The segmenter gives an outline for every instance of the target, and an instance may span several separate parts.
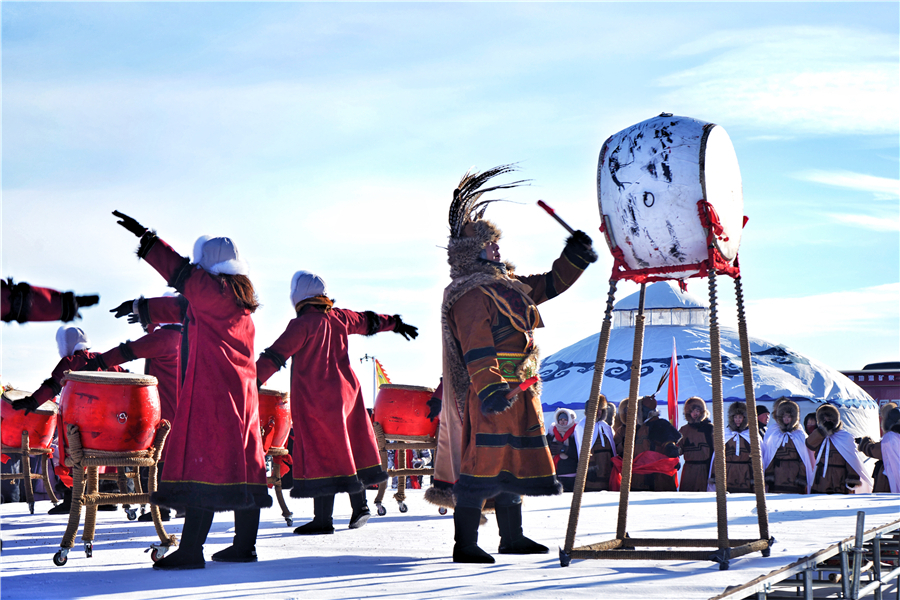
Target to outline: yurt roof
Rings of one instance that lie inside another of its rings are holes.
[[[822,363],[799,354],[783,345],[777,345],[758,338],[749,337],[755,399],[769,403],[782,396],[819,403],[831,403],[844,408],[877,408],[877,404],[864,390],[838,371]],[[658,325],[645,327],[639,394],[652,395],[669,368],[674,343],[678,358],[679,398],[681,403],[690,396],[698,396],[709,402],[712,397],[711,384],[709,331],[706,327]],[[542,359],[540,374],[543,381],[542,401],[545,412],[561,407],[583,410],[592,382],[599,338],[599,332]],[[628,397],[635,328],[613,328],[611,332],[601,391],[610,400],[616,403]],[[721,327],[720,334],[722,365],[723,398],[726,402],[745,399],[743,372],[738,332],[732,328]],[[663,402],[667,399],[664,385],[657,399]]]
[[[645,288],[645,310],[679,308],[683,309],[702,308],[708,308],[708,302],[681,290],[676,282],[668,281],[655,283]],[[619,301],[614,306],[614,310],[638,310],[640,292],[636,292]]]

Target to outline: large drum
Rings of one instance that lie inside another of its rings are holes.
[[[259,391],[259,419],[262,432],[264,452],[268,452],[272,447],[285,448],[292,424],[289,393],[265,387],[261,387]]]
[[[392,384],[381,385],[374,404],[374,421],[380,423],[386,435],[421,436],[434,436],[437,428],[437,421],[432,421],[427,418],[429,411],[427,403],[434,391],[432,388]]]
[[[24,410],[13,409],[12,402],[27,397],[28,393],[20,390],[8,389],[2,393],[2,405],[0,405],[0,432],[2,432],[2,446],[7,447],[21,447],[22,441],[22,432],[27,431],[29,435],[29,446],[33,448],[49,448],[57,421],[58,406],[52,400],[44,403],[35,411],[26,415]]]
[[[677,117],[664,113],[612,135],[604,144],[600,153],[597,180],[599,205],[606,238],[614,256],[632,271],[641,271],[662,279],[685,279],[696,275],[703,270],[701,265],[710,258],[708,233],[713,230],[711,242],[727,264],[732,264],[738,254],[743,224],[743,204],[741,176],[734,148],[728,135],[721,126],[685,117]],[[719,223],[706,228],[698,212],[698,203],[703,199],[712,207],[713,219]]]
[[[74,424],[79,427],[83,449],[119,452],[139,451],[150,448],[161,420],[160,403],[157,387],[157,380],[154,376],[116,372],[69,372],[64,379],[64,386],[60,396],[60,414],[63,433],[67,425]]]

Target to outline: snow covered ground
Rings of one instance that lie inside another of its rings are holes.
[[[335,516],[336,535],[304,538],[293,534],[276,507],[263,511],[257,548],[261,561],[253,564],[226,564],[209,561],[211,554],[229,545],[234,531],[231,513],[217,514],[205,548],[208,563],[204,571],[155,572],[144,550],[157,540],[152,523],[128,522],[123,512],[99,512],[93,558],[87,559],[79,536],[65,566],[56,568],[52,561],[65,529],[66,516],[46,516],[50,502],[39,502],[31,516],[25,503],[0,505],[0,533],[3,537],[1,599],[59,599],[78,598],[129,600],[159,599],[332,598],[641,598],[709,598],[854,534],[857,510],[866,511],[866,530],[900,518],[900,504],[896,495],[827,496],[771,495],[768,499],[771,535],[777,540],[768,559],[757,553],[733,560],[727,572],[708,562],[575,561],[567,568],[560,568],[557,548],[563,544],[572,494],[549,498],[526,498],[524,508],[525,534],[551,547],[550,555],[512,557],[496,554],[496,565],[456,565],[451,560],[453,525],[451,514],[442,516],[422,499],[422,490],[408,490],[408,512],[402,515],[388,494],[385,517],[374,516],[362,530],[347,530],[350,508],[346,496],[337,498]],[[630,497],[628,530],[631,536],[715,537],[715,495],[704,493],[634,493]],[[614,538],[619,493],[586,493],[579,522],[577,546]],[[730,538],[750,538],[759,534],[753,495],[729,495]],[[479,544],[493,554],[500,540],[493,517],[481,530]],[[311,500],[287,499],[297,526],[312,516]],[[168,533],[180,533],[183,520],[166,522]]]

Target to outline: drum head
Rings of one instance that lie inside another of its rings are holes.
[[[82,372],[70,371],[65,374],[64,382],[71,381],[105,385],[116,385],[155,386],[159,384],[157,378],[149,375],[131,373],[109,372]]]
[[[740,244],[743,225],[743,211],[742,180],[736,154],[730,138],[723,128],[716,126],[707,129],[703,154],[704,162],[703,167],[704,197],[714,208],[724,229],[723,234],[715,239],[716,246],[724,258],[730,262],[737,256]]]
[[[30,393],[20,390],[12,389],[8,389],[2,393],[2,401],[3,401],[11,405],[13,401],[20,400],[30,395]],[[42,404],[33,412],[45,415],[58,414],[58,404],[52,400],[48,400]]]
[[[282,398],[286,398],[289,396],[288,392],[275,389],[263,386],[259,388],[259,395],[274,396]]]
[[[424,392],[432,395],[435,389],[421,386],[415,386],[395,384],[382,384],[379,388],[379,390],[387,389],[388,390],[398,390],[418,392]]]

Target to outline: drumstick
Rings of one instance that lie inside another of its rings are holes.
[[[550,215],[571,234],[574,235],[575,231],[562,219],[556,214],[555,210],[548,205],[542,200],[538,200],[537,204],[542,208]]]
[[[507,398],[511,398],[517,394],[526,390],[533,385],[539,381],[540,377],[536,375],[529,378],[522,382],[517,386],[511,389],[509,393],[507,394]]]

